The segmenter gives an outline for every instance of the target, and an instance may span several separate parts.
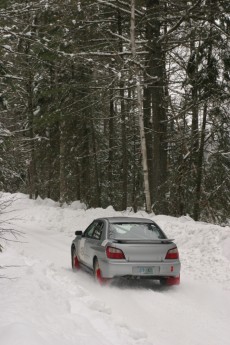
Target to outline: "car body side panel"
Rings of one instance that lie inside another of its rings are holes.
[[[80,239],[75,242],[77,244],[76,247],[77,254],[80,261],[84,262],[85,260],[84,256],[85,242],[86,239],[84,238],[78,238]]]
[[[96,257],[100,260],[102,257],[105,261],[106,257],[105,253],[105,249],[102,245],[101,247],[102,240],[98,241],[91,238],[87,238],[81,237],[83,238],[77,238],[73,241],[74,247],[75,245],[77,255],[79,259],[79,262],[82,263],[87,266],[91,269],[93,269],[93,261],[94,257]]]
[[[91,268],[92,268],[92,259],[94,254],[93,251],[92,246],[95,246],[95,240],[90,238],[86,238],[84,249],[84,258],[85,264]]]

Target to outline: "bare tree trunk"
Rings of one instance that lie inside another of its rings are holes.
[[[66,190],[65,171],[65,133],[64,135],[65,129],[65,121],[63,117],[63,114],[60,114],[59,121],[59,160],[60,164],[59,173],[59,190],[60,194],[59,199],[61,206],[66,200]]]
[[[109,197],[109,201],[112,205],[113,203],[113,164],[114,156],[113,152],[114,142],[114,109],[113,90],[111,86],[110,91],[110,104],[109,123],[109,144],[108,163],[108,171],[109,193],[108,191]]]
[[[122,135],[122,202],[121,209],[124,210],[127,208],[128,180],[128,164],[127,145],[126,124],[126,114],[124,98],[124,88],[123,90],[124,83],[121,82],[120,84],[121,92],[120,90],[121,104],[121,109],[122,129],[121,127]]]
[[[47,198],[51,198],[51,187],[52,171],[52,167],[51,150],[51,135],[49,126],[46,130],[47,134],[47,138],[49,139],[49,143],[47,149],[46,157],[47,157],[46,161],[46,165],[45,169],[47,173],[46,172],[47,183],[46,194]]]
[[[196,174],[196,184],[195,195],[194,206],[193,215],[195,221],[199,220],[201,211],[200,203],[201,199],[202,189],[201,191],[203,176],[203,162],[205,139],[205,134],[207,119],[208,106],[207,99],[204,104],[203,113],[203,118],[202,122],[201,135],[199,148],[197,156]],[[212,68],[211,64],[212,50],[213,49],[212,44],[212,26],[211,26],[209,34],[210,43],[208,48],[207,65],[207,75],[212,74]],[[213,1],[207,1],[207,2],[210,6],[215,5],[216,5],[216,1],[215,0]],[[211,10],[210,18],[210,22],[213,23],[214,21],[213,13]],[[207,98],[209,95],[209,93],[206,89],[206,94]]]
[[[99,175],[98,163],[97,154],[97,145],[95,135],[94,123],[92,119],[91,124],[92,141],[92,145],[94,164],[94,170],[95,182],[95,186],[96,192],[94,197],[94,201],[92,205],[94,207],[101,207],[101,189]]]
[[[146,211],[151,213],[151,201],[149,183],[149,178],[148,167],[147,156],[146,141],[144,127],[143,101],[141,85],[141,78],[140,71],[137,66],[137,59],[135,39],[135,0],[131,0],[131,25],[130,29],[131,45],[132,54],[134,65],[134,77],[136,80],[137,103],[137,107],[139,120],[140,136],[141,143],[142,161],[143,168],[144,184],[144,190],[146,202]]]
[[[196,185],[195,196],[194,207],[193,216],[195,221],[199,220],[200,214],[200,205],[201,193],[201,189],[203,173],[203,156],[204,152],[205,136],[205,132],[207,117],[207,103],[205,103],[203,111],[203,117],[201,135],[200,146],[198,154],[197,171]]]
[[[128,162],[127,147],[126,120],[126,115],[125,102],[124,98],[125,96],[124,87],[124,83],[122,79],[122,75],[121,74],[120,84],[119,82],[120,92],[120,96],[121,118],[122,122],[121,126],[122,144],[122,192],[121,209],[124,210],[127,208],[128,186]],[[118,33],[120,38],[119,41],[119,51],[122,52],[123,50],[122,31],[122,21],[121,12],[118,8]]]
[[[147,157],[148,161],[149,177],[149,184],[151,200],[152,205],[155,201],[156,197],[153,192],[153,177],[154,173],[153,154],[153,135],[152,120],[152,116],[151,105],[152,107],[151,98],[151,91],[149,87],[144,87],[143,94],[143,103],[144,121],[145,135],[146,139]]]
[[[81,139],[82,141],[82,150],[81,152],[82,156],[80,168],[81,176],[81,198],[85,203],[86,201],[89,206],[91,206],[92,195],[91,188],[91,181],[90,160],[90,127],[89,123],[83,111],[82,135]]]
[[[199,136],[198,117],[199,113],[198,104],[198,97],[197,74],[198,69],[197,60],[197,53],[195,45],[195,38],[196,34],[195,29],[191,31],[190,50],[190,57],[187,69],[187,73],[190,79],[191,86],[192,106],[191,111],[192,109],[192,117],[191,140],[191,177],[193,180],[193,175],[196,174],[197,155],[199,146]]]
[[[35,144],[34,111],[34,90],[33,85],[34,77],[31,67],[32,69],[30,58],[29,56],[31,52],[31,42],[27,41],[25,44],[25,51],[22,53],[25,53],[25,59],[27,71],[26,72],[26,77],[27,105],[28,123],[29,127],[30,149],[30,157],[28,173],[29,185],[29,193],[30,199],[36,199],[38,196],[38,179],[37,170],[36,151]],[[19,40],[19,44],[18,48],[19,52],[23,45],[21,40]],[[35,16],[34,21],[36,24],[37,19]],[[32,28],[33,34],[34,32],[34,28]]]
[[[147,42],[146,49],[147,49],[145,70],[145,94],[146,98],[144,111],[145,115],[145,120],[147,127],[147,148],[149,167],[152,204],[154,205],[154,210],[159,213],[166,212],[166,200],[165,196],[166,192],[167,172],[167,116],[167,106],[165,102],[165,86],[166,82],[165,73],[165,57],[162,51],[162,44],[160,41],[161,29],[161,19],[162,9],[158,0],[146,0],[146,38]]]
[[[27,88],[28,96],[28,120],[29,126],[30,148],[30,152],[29,173],[29,191],[30,199],[35,199],[38,197],[37,180],[37,176],[35,146],[34,124],[33,103],[33,94],[32,77],[31,72],[29,72]]]

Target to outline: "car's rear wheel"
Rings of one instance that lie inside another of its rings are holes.
[[[94,262],[94,275],[95,281],[99,283],[101,285],[105,285],[109,283],[110,281],[110,279],[102,277],[102,273],[99,265],[98,259],[95,259]]]
[[[80,269],[80,267],[78,257],[76,251],[75,247],[74,249],[73,247],[71,250],[71,257],[72,267],[73,271],[76,271]]]
[[[165,278],[161,278],[160,281],[160,285],[162,286],[166,286],[167,284],[167,279]]]

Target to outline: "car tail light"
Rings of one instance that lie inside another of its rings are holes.
[[[125,259],[125,256],[122,250],[112,247],[108,246],[106,249],[106,254],[109,259]]]
[[[169,250],[166,255],[165,259],[179,259],[179,253],[177,248],[176,247],[174,248]]]

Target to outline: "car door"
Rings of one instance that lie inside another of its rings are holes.
[[[95,224],[95,222],[92,222],[85,231],[80,241],[79,248],[79,257],[81,262],[86,263],[85,252],[85,250],[87,243],[92,236],[94,230]]]
[[[95,220],[86,230],[84,234],[84,238],[82,239],[85,239],[84,244],[82,251],[83,255],[82,261],[88,266],[93,269],[93,258],[95,254],[95,248],[101,238],[104,224],[101,220]]]

